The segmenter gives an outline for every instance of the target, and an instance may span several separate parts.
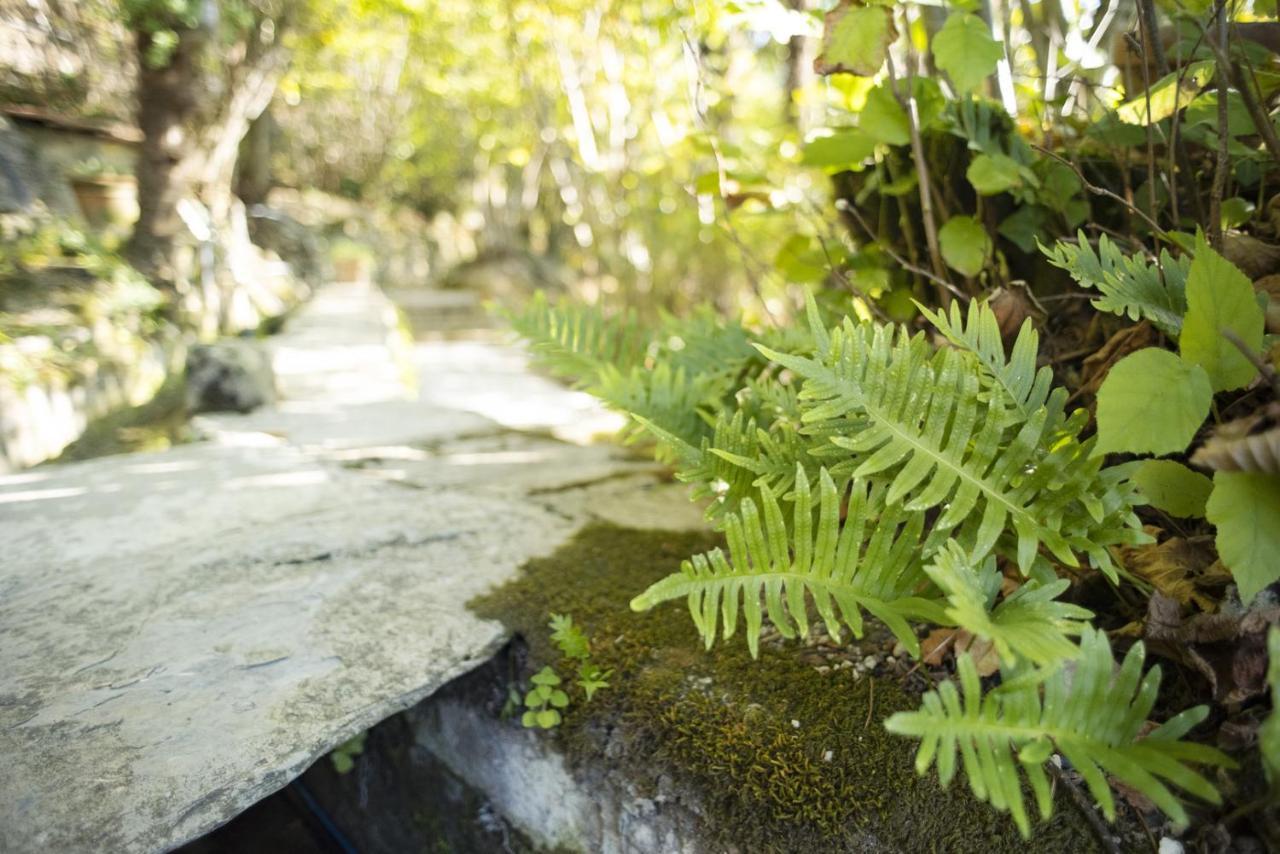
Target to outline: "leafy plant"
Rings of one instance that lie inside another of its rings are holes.
[[[921,710],[896,713],[885,722],[890,731],[921,739],[915,765],[922,774],[935,762],[944,787],[955,776],[957,751],[973,794],[1010,813],[1025,836],[1030,829],[1018,776],[1019,768],[1032,788],[1042,820],[1052,815],[1051,787],[1043,766],[1057,751],[1078,770],[1109,821],[1115,819],[1115,805],[1105,775],[1110,775],[1147,796],[1180,825],[1188,822],[1185,810],[1169,788],[1169,783],[1214,804],[1221,798],[1211,782],[1191,768],[1189,763],[1234,768],[1236,763],[1214,748],[1181,740],[1184,735],[1208,714],[1207,706],[1189,708],[1139,739],[1139,733],[1155,703],[1161,675],[1157,666],[1142,674],[1144,651],[1141,642],[1130,648],[1118,672],[1105,634],[1086,627],[1080,640],[1080,656],[1074,668],[1024,674],[985,694],[972,658],[965,653],[957,661],[960,691],[949,681],[925,695]]]
[[[551,639],[565,657],[577,662],[577,678],[576,683],[584,692],[586,701],[590,702],[596,691],[609,686],[609,679],[612,675],[612,670],[603,669],[591,660],[590,645],[589,639],[568,615],[552,614],[549,625],[552,631]]]
[[[523,699],[526,710],[522,716],[522,724],[527,728],[551,729],[560,724],[562,719],[560,711],[569,705],[569,697],[560,687],[561,679],[552,666],[545,666],[530,678],[533,686]]]
[[[1132,316],[1161,317],[1165,330],[1177,330],[1179,354],[1153,346],[1131,353],[1112,366],[1097,395],[1098,453],[1172,454],[1185,452],[1209,417],[1214,393],[1242,388],[1258,375],[1265,317],[1247,277],[1201,240],[1190,263],[1168,261],[1165,272],[1186,268],[1185,282],[1178,292],[1185,306],[1182,316],[1155,313],[1150,302],[1131,301]],[[1274,556],[1280,549],[1280,488],[1273,476],[1243,472],[1217,472],[1209,493],[1207,479],[1174,461],[1149,461],[1139,470],[1138,481],[1151,502],[1176,515],[1205,515],[1217,526],[1216,543],[1220,555],[1235,579],[1242,601],[1249,603],[1259,591],[1280,577]],[[1101,244],[1097,255],[1079,247],[1069,251],[1059,245],[1057,257],[1082,284],[1105,280],[1115,283],[1114,270],[1138,270],[1150,296],[1157,280],[1152,269],[1136,258],[1124,259],[1110,244]],[[1164,307],[1170,311],[1180,303],[1169,298]],[[1102,265],[1111,270],[1094,279]]]

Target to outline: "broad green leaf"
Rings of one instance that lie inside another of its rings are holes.
[[[994,195],[1021,185],[1022,181],[1019,164],[1006,154],[980,154],[970,163],[965,176],[980,195]]]
[[[1149,91],[1150,103],[1148,111],[1148,93],[1144,92],[1117,107],[1117,114],[1121,120],[1129,124],[1144,125],[1161,121],[1189,104],[1214,75],[1215,63],[1211,60],[1203,60],[1191,64],[1167,75],[1152,85]]]
[[[986,23],[975,15],[966,13],[951,14],[933,40],[932,50],[939,68],[946,72],[959,92],[964,93],[970,92],[995,70],[998,62],[1004,55],[1003,45],[993,39]]]
[[[815,63],[815,71],[824,75],[845,72],[863,76],[875,75],[884,63],[888,47],[896,36],[890,9],[880,6],[862,6],[844,5],[827,14],[822,52]]]
[[[1264,474],[1218,471],[1214,477],[1214,489],[1207,503],[1207,517],[1217,528],[1216,543],[1219,555],[1237,583],[1242,601],[1247,604],[1266,586],[1280,579],[1280,478]]]
[[[991,241],[985,230],[976,220],[968,216],[954,216],[939,231],[940,250],[946,263],[962,275],[973,276],[981,272],[991,252]]]
[[[858,128],[840,128],[826,135],[812,137],[804,146],[802,161],[804,165],[825,168],[835,171],[852,170],[856,171],[861,169],[864,162],[874,154],[876,142],[867,132]]]
[[[1167,460],[1148,460],[1143,462],[1134,476],[1134,481],[1142,494],[1152,506],[1178,517],[1201,517],[1205,515],[1206,502],[1213,488],[1210,478],[1175,461]]]
[[[1157,348],[1145,348],[1123,358],[1111,368],[1097,395],[1097,453],[1126,452],[1140,454],[1160,454],[1180,452],[1186,448],[1207,416],[1212,399],[1212,387],[1204,370],[1179,358],[1171,352]]]
[[[1264,326],[1264,313],[1257,303],[1252,284],[1241,271],[1205,244],[1199,243],[1189,272],[1186,286],[1187,312],[1180,337],[1180,351],[1185,360],[1202,366],[1209,376],[1214,391],[1236,389],[1248,384],[1256,374],[1256,369],[1224,335],[1224,331],[1231,330],[1255,353],[1261,349]]]
[[[886,85],[881,85],[868,93],[865,105],[859,116],[859,128],[875,140],[890,145],[907,145],[910,141],[910,126],[908,116],[900,104]]]
[[[998,233],[1018,246],[1023,252],[1030,253],[1034,252],[1041,237],[1047,219],[1045,211],[1041,207],[1030,205],[1021,205],[999,224]]]

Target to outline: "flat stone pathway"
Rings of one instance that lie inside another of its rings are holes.
[[[618,423],[584,396],[530,374],[519,349],[475,340],[408,341],[386,296],[366,284],[324,287],[270,344],[283,393],[279,406],[244,416],[199,417],[206,440],[159,453],[112,457],[0,476],[0,762],[0,852],[163,851],[200,836],[287,783],[335,745],[417,701],[490,656],[506,639],[501,625],[476,618],[464,606],[473,596],[510,578],[526,559],[552,551],[590,519],[603,518],[634,526],[676,528],[700,524],[680,487],[658,481],[650,465],[613,446],[573,444]],[[413,290],[419,309],[452,305],[459,295]]]

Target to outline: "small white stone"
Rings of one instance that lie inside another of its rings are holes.
[[[800,728],[800,721],[794,719],[790,721],[793,728],[798,729]]]
[[[834,756],[834,752],[831,750],[826,750],[823,754],[822,758],[824,762],[829,762],[833,761]]]
[[[877,664],[877,660],[874,656],[868,655],[863,659],[862,664],[864,668],[869,670],[874,668]]]
[[[1167,837],[1162,837],[1159,843],[1158,854],[1184,854],[1184,846],[1180,841]]]

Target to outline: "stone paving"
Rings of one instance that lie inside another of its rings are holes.
[[[205,440],[158,453],[112,457],[0,476],[0,758],[0,852],[162,851],[199,836],[281,787],[337,744],[419,700],[493,654],[506,640],[501,625],[476,618],[464,606],[474,595],[511,577],[526,559],[550,552],[592,518],[666,529],[697,526],[700,517],[679,486],[659,481],[651,465],[613,446],[573,444],[617,424],[585,397],[530,373],[518,348],[454,336],[413,344],[403,334],[390,301],[373,286],[344,283],[323,288],[271,344],[282,400],[271,410],[197,419]],[[416,290],[416,311],[454,305],[459,295]]]

